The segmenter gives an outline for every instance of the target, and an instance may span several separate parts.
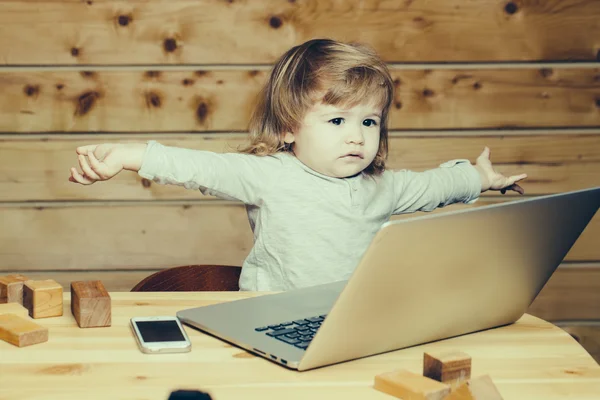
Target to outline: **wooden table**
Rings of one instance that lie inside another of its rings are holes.
[[[452,349],[464,351],[473,357],[472,376],[489,374],[505,399],[600,399],[600,368],[578,343],[562,330],[549,323],[527,314],[513,325],[300,373],[286,369],[186,326],[192,344],[192,352],[183,354],[146,355],[140,352],[130,331],[129,319],[134,316],[171,315],[182,309],[252,296],[258,293],[178,293],[112,293],[112,327],[79,329],[70,311],[70,294],[65,292],[64,315],[60,317],[35,320],[49,329],[49,342],[21,349],[0,341],[0,399],[61,399],[167,399],[170,392],[176,389],[201,389],[210,392],[214,400],[239,399],[393,399],[372,388],[374,376],[402,367],[421,374],[423,351]]]

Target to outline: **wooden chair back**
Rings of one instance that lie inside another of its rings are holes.
[[[240,267],[233,266],[211,265],[192,265],[169,268],[155,273],[147,277],[135,285],[131,290],[133,292],[169,291],[238,291],[239,287],[238,282],[241,271]]]

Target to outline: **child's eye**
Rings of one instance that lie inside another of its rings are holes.
[[[343,122],[343,118],[333,118],[335,119],[331,119],[329,122],[333,123],[335,125],[339,125]]]
[[[371,119],[367,119],[363,121],[363,125],[368,126],[366,127],[376,126],[377,124],[377,122],[375,120]],[[368,123],[368,124],[365,123],[369,122]]]

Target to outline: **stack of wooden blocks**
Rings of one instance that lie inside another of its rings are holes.
[[[423,368],[423,375],[416,374],[406,370],[398,370],[381,374],[376,376],[374,387],[378,390],[404,400],[502,400],[502,397],[489,376],[483,376],[471,379],[471,357],[463,352],[453,352],[433,353],[424,353]]]
[[[48,329],[36,323],[31,319],[37,319],[63,316],[63,287],[54,280],[31,280],[22,275],[14,274],[0,277],[0,339],[19,347],[23,347],[48,341]],[[71,309],[76,321],[81,328],[111,326],[111,303],[110,298],[101,281],[90,281],[88,282],[71,282]]]

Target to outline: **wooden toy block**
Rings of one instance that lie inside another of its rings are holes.
[[[18,274],[14,274],[0,277],[0,303],[10,303],[15,302],[23,305],[23,283],[29,279],[22,275]]]
[[[59,316],[63,316],[63,291],[62,286],[53,280],[43,280],[37,281],[29,280],[24,283],[23,296],[23,304],[29,311],[29,315],[33,318],[42,318]]]
[[[443,400],[503,400],[498,390],[491,379],[488,375],[484,375],[465,382],[457,388],[447,397]]]
[[[23,317],[28,318],[29,316],[28,310],[20,304],[16,303],[7,303],[5,304],[0,304],[0,315],[7,314],[12,314]]]
[[[24,318],[13,314],[4,314],[0,316],[0,339],[19,347],[22,347],[44,342],[48,341],[48,329],[35,323],[29,319]]]
[[[451,390],[449,386],[426,377],[403,370],[397,370],[391,372],[380,374],[375,377],[374,388],[380,391],[405,400],[442,400],[449,394]]]
[[[76,281],[71,283],[71,310],[80,328],[111,326],[111,299],[109,295],[101,281]]]
[[[453,389],[471,378],[471,357],[466,353],[455,351],[456,352],[424,353],[423,370],[423,375],[440,382],[450,385]]]

